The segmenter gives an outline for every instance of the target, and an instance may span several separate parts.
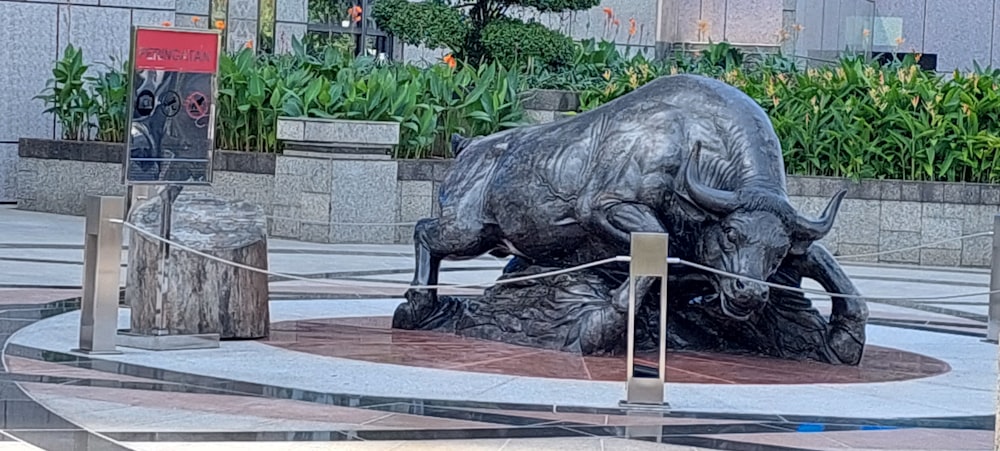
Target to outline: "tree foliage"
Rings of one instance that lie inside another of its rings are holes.
[[[553,67],[560,67],[572,58],[573,49],[571,39],[534,21],[526,22],[509,16],[510,8],[530,8],[540,13],[559,13],[584,10],[597,6],[601,0],[426,0],[418,3],[405,0],[377,0],[373,10],[373,17],[380,28],[411,45],[420,45],[435,49],[447,48],[457,57],[474,63],[500,61],[506,64],[531,58]]]

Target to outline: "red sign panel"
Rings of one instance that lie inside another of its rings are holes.
[[[216,73],[219,55],[219,34],[180,30],[136,29],[135,70],[160,70],[193,73]]]

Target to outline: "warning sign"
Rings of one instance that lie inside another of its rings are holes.
[[[216,94],[215,90],[221,44],[218,30],[135,27],[133,35],[132,76],[128,142],[128,155],[124,162],[123,177],[126,184],[206,185],[211,183],[211,167],[214,139],[210,115]]]

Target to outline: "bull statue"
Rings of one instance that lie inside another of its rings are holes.
[[[785,169],[779,140],[764,110],[741,90],[717,80],[693,75],[664,76],[594,110],[546,124],[525,126],[477,138],[451,137],[455,160],[439,189],[440,216],[418,221],[414,233],[416,267],[413,285],[394,315],[395,328],[448,331],[467,336],[593,355],[618,353],[624,348],[628,294],[627,265],[615,264],[550,277],[493,286],[480,297],[438,296],[436,290],[420,287],[437,284],[441,261],[471,259],[487,254],[513,258],[501,278],[538,274],[628,254],[632,232],[669,233],[670,256],[753,279],[800,288],[803,278],[813,279],[834,295],[830,320],[824,319],[802,294],[681,266],[670,269],[668,339],[671,348],[754,353],[793,359],[810,359],[839,364],[858,365],[863,351],[868,310],[857,289],[827,249],[817,242],[830,232],[846,191],[836,193],[818,219],[804,216],[793,207],[786,193]],[[641,279],[637,285],[638,313],[647,344],[656,343],[658,310],[655,279]]]

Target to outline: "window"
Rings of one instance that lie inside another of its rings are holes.
[[[364,54],[375,57],[381,56],[390,59],[394,57],[393,52],[392,39],[385,33],[378,29],[369,12],[374,0],[309,0],[309,23],[305,43],[310,50],[316,51],[326,46],[333,46],[358,55]]]

